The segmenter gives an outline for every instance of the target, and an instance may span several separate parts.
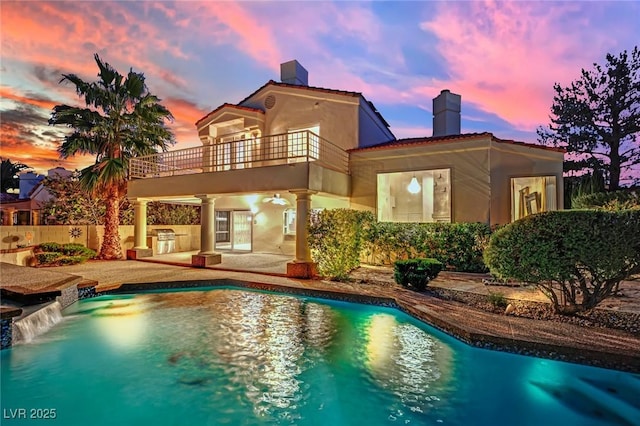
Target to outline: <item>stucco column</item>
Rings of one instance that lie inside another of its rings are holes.
[[[300,191],[289,191],[296,195],[296,255],[295,262],[312,262],[308,240],[308,231],[307,224],[309,219],[309,215],[311,203],[311,196],[313,192],[305,190]]]
[[[15,209],[14,207],[8,207],[6,208],[2,208],[2,225],[7,226],[11,226],[14,224],[13,220]]]
[[[196,195],[201,201],[201,235],[200,250],[197,254],[192,256],[192,265],[200,267],[205,267],[209,265],[221,263],[221,255],[215,252],[215,201],[216,197],[209,195]]]
[[[300,278],[311,278],[316,272],[315,265],[312,260],[308,240],[308,229],[307,227],[311,205],[311,196],[317,192],[305,189],[303,190],[292,190],[288,192],[296,194],[296,255],[295,260],[287,265],[287,275]]]
[[[200,195],[196,197],[201,199],[201,237],[200,250],[198,254],[204,255],[215,253],[215,198],[207,195]]]
[[[14,207],[10,207],[6,209],[6,225],[11,226],[15,225],[15,216],[16,210]]]
[[[134,209],[134,249],[148,249],[147,242],[147,206],[148,200],[142,199],[133,199]]]
[[[134,204],[134,248],[125,250],[127,259],[134,260],[140,258],[153,256],[153,249],[147,246],[147,207],[148,199],[132,198],[128,200]]]

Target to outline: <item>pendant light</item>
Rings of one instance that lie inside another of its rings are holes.
[[[406,189],[412,194],[416,194],[420,192],[421,188],[421,187],[415,175],[415,173],[409,184]]]

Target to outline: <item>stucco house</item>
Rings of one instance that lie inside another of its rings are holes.
[[[31,171],[19,173],[19,194],[2,194],[2,198],[0,198],[0,219],[2,225],[40,225],[46,222],[41,213],[43,205],[53,197],[51,195],[43,183],[45,176]],[[51,178],[56,177],[60,177],[65,178],[74,173],[61,167],[56,167],[47,171],[47,176]]]
[[[151,255],[146,243],[146,203],[156,200],[201,204],[201,252],[193,256],[192,263],[202,266],[220,261],[220,254],[228,250],[290,254],[296,259],[287,266],[289,276],[308,277],[313,271],[307,240],[306,219],[312,209],[350,208],[372,210],[380,221],[418,222],[483,222],[491,224],[507,223],[531,213],[562,208],[562,150],[500,139],[489,133],[460,134],[461,97],[444,89],[434,101],[433,137],[396,139],[385,120],[372,103],[360,93],[308,86],[308,72],[295,60],[281,65],[281,82],[270,81],[236,104],[223,104],[195,123],[202,146],[136,158],[131,161],[128,194],[135,207],[135,247],[127,253],[130,258]]]

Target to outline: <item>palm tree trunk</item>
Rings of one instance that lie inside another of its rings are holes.
[[[123,258],[120,242],[119,229],[119,192],[117,186],[112,184],[107,189],[105,220],[104,236],[99,256],[101,259],[108,260],[118,260]]]

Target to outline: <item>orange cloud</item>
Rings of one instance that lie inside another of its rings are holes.
[[[7,99],[18,102],[39,107],[44,109],[51,110],[58,103],[51,100],[37,97],[33,96],[27,96],[19,94],[14,91],[10,88],[5,86],[0,86],[0,98]]]
[[[176,73],[157,65],[147,56],[151,50],[160,51],[175,58],[186,59],[187,56],[180,47],[172,43],[164,36],[162,28],[146,21],[132,11],[121,2],[8,2],[1,7],[3,50],[3,60],[10,59],[22,64],[42,64],[51,69],[59,69],[66,73],[75,73],[84,78],[94,78],[98,71],[91,56],[96,52],[122,72],[127,72],[121,66],[132,67],[137,71],[143,71],[147,76],[153,75],[176,87],[186,87],[186,81]]]

